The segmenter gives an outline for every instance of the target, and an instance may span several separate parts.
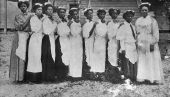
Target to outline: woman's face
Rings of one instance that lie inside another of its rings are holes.
[[[111,13],[111,15],[112,19],[116,19],[118,16],[117,12],[115,11]]]
[[[39,16],[43,15],[42,14],[42,7],[38,7],[40,8],[37,8],[35,14]]]
[[[60,18],[64,18],[66,13],[67,12],[63,9],[62,8],[59,12],[59,16]]]
[[[27,10],[27,5],[23,3],[22,3],[20,7],[20,9],[22,12],[26,12]]]
[[[105,14],[106,13],[102,12],[101,13],[100,12],[98,16],[99,18],[99,19],[103,20],[105,18]]]
[[[51,6],[47,8],[47,11],[46,11],[49,16],[52,16],[53,12],[53,8]]]
[[[87,13],[87,17],[86,15],[87,19],[92,20],[93,16],[93,11],[89,10]]]
[[[132,21],[133,17],[133,15],[131,14],[127,14],[125,18],[125,20],[129,23]]]
[[[148,15],[148,11],[149,11],[148,7],[144,6],[141,8],[141,14],[144,18],[145,17]]]
[[[74,11],[73,14],[73,19],[77,19],[78,17],[78,11]]]

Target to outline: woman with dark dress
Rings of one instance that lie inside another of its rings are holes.
[[[120,47],[119,51],[120,55],[119,57],[121,62],[119,65],[120,65],[124,76],[125,76],[125,80],[127,79],[132,81],[132,82],[136,81],[137,73],[137,59],[138,55],[137,57],[136,41],[136,34],[134,25],[132,25],[131,20],[132,22],[132,17],[133,19],[135,12],[131,10],[127,10],[123,15],[123,17],[125,20],[124,22],[120,27],[117,33],[116,38],[118,41],[119,39]]]
[[[66,8],[62,7],[59,7],[57,13],[58,11],[58,14],[60,21],[57,26],[57,38],[55,42],[56,44],[56,60],[57,72],[57,76],[60,81],[61,79],[61,81],[66,79],[68,72],[68,65],[70,65],[70,37],[69,39],[70,35],[70,29],[68,25],[66,24],[68,23],[66,17],[65,18],[66,12]]]
[[[15,36],[13,41],[11,53],[10,60],[10,66],[9,77],[11,81],[21,82],[25,80],[25,76],[26,60],[27,62],[26,58],[27,46],[27,41],[29,36],[30,28],[29,21],[30,23],[30,18],[31,18],[33,14],[32,14],[27,10],[29,6],[29,2],[27,1],[19,1],[18,3],[18,7],[21,11],[21,13],[15,16],[15,19],[14,24],[17,31],[17,33],[15,33]]]
[[[31,30],[32,34],[30,38],[28,50],[28,57],[27,74],[27,81],[31,82],[32,83],[40,83],[41,81],[42,69],[41,54],[42,56],[41,51],[41,50],[43,34],[42,35],[43,31],[43,25],[44,15],[42,13],[42,4],[38,3],[36,3],[33,7],[33,12],[34,10],[35,14],[30,20],[30,22]]]
[[[42,81],[48,82],[55,81],[56,75],[56,65],[59,65],[54,63],[56,62],[54,61],[59,61],[54,59],[56,59],[55,50],[55,40],[54,33],[56,32],[57,24],[54,20],[52,16],[53,14],[53,6],[48,2],[46,2],[43,8],[46,16],[45,17],[43,21],[43,32],[42,45],[41,52],[42,56],[41,54],[42,70]]]

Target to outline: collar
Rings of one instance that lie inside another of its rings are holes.
[[[114,23],[117,23],[120,22],[116,19],[112,19],[113,24]]]
[[[25,13],[21,12],[22,15],[27,15],[31,12],[28,10],[27,9]]]
[[[100,18],[99,20],[98,18],[98,23],[102,23],[104,22],[101,22]],[[106,24],[106,21],[104,20],[102,21],[105,21]]]
[[[125,21],[124,24],[128,25],[132,25],[132,23],[129,23]]]
[[[144,18],[142,15],[142,19],[147,19],[151,17],[148,15]]]
[[[92,22],[93,20],[90,21],[89,19],[85,19],[86,22]]]

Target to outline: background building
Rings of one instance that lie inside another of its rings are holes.
[[[130,10],[134,10],[136,12],[135,14],[135,18],[134,20],[140,16],[139,9],[138,11],[138,6],[141,2],[145,2],[146,1],[151,3],[152,5],[152,9],[151,7],[152,12],[150,13],[158,20],[160,31],[164,30],[164,32],[169,32],[170,28],[170,0],[29,0],[30,2],[30,8],[37,2],[43,3],[48,1],[52,3],[55,6],[64,6],[68,9],[70,9],[72,7],[79,7],[80,9],[80,17],[83,23],[84,19],[83,12],[84,8],[90,7],[94,9],[94,20],[96,20],[97,19],[96,12],[99,8],[103,8],[107,11],[108,11],[109,8],[113,8],[112,7],[121,9],[121,13],[118,18],[122,21],[123,21],[122,17],[122,13],[126,12],[124,11],[130,9]],[[10,29],[14,29],[13,23],[15,15],[19,13],[20,12],[17,6],[17,1],[19,0],[0,0],[0,29],[4,29],[5,28]],[[108,21],[110,18],[111,17],[107,13],[106,20]]]

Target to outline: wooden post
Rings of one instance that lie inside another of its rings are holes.
[[[7,33],[7,0],[4,0],[4,10],[5,8],[4,15],[4,33],[8,34]]]

